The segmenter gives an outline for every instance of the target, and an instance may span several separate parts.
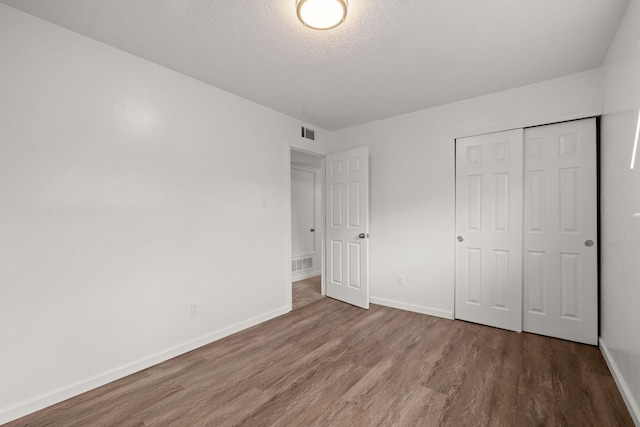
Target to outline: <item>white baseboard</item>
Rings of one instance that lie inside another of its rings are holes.
[[[608,348],[601,337],[599,340],[599,346],[606,362],[630,413],[636,426],[640,426],[640,409],[631,392]]]
[[[4,424],[91,390],[145,369],[233,334],[289,312],[290,307],[282,307],[246,320],[156,353],[130,363],[91,377],[47,392],[5,408],[0,408],[0,425]]]
[[[314,270],[310,271],[305,271],[292,273],[292,281],[296,281],[308,279],[308,278],[320,275],[322,271],[318,270]]]
[[[453,320],[454,316],[453,312],[429,307],[392,300],[376,297],[370,297],[370,301],[371,303],[404,310],[448,319]]]

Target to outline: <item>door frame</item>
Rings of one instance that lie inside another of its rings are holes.
[[[309,253],[296,255],[296,257],[305,257],[310,256],[314,257],[317,264],[314,264],[312,272],[318,269],[322,275],[321,253],[322,249],[322,242],[317,239],[321,238],[324,234],[324,225],[322,221],[323,215],[321,211],[322,207],[322,175],[320,172],[320,167],[313,167],[298,163],[291,163],[291,171],[295,170],[313,174],[313,193],[314,207],[313,214],[314,220],[313,227],[315,231],[313,251]]]
[[[583,119],[595,117],[599,117],[603,115],[603,111],[602,107],[598,107],[564,114],[559,114],[537,118],[504,123],[486,127],[463,130],[451,133],[449,137],[454,145],[457,138],[469,137],[521,128],[526,128]],[[455,162],[455,154],[454,159]]]
[[[292,206],[291,199],[291,151],[293,150],[305,153],[320,158],[320,166],[319,170],[321,190],[321,216],[319,221],[322,225],[322,231],[315,237],[320,239],[320,249],[321,295],[326,296],[325,270],[326,266],[325,257],[325,182],[325,159],[326,153],[319,149],[291,141],[287,141],[286,145],[286,187],[285,202],[287,208],[285,214],[285,236],[286,242],[285,261],[284,263],[287,281],[286,286],[288,310],[291,311],[293,303],[292,282],[293,275],[291,270],[292,250],[292,225],[291,210]]]
[[[599,197],[600,181],[600,118],[603,114],[603,107],[599,106],[571,112],[541,117],[525,119],[509,122],[504,122],[484,127],[477,127],[459,130],[449,134],[449,140],[453,148],[451,160],[453,163],[453,187],[454,195],[452,215],[455,217],[456,207],[455,197],[456,155],[456,139],[460,138],[510,130],[520,128],[525,128],[588,118],[596,117],[597,121],[597,154],[598,198],[598,238],[601,242],[600,229],[600,201]],[[452,238],[452,248],[454,259],[453,275],[454,281],[452,284],[451,297],[453,308],[453,318],[455,318],[455,256],[456,247],[455,240],[456,236],[455,231],[455,220],[451,234]],[[600,303],[600,277],[598,277],[598,281],[599,303]],[[600,263],[600,252],[598,252],[598,258]],[[598,267],[600,272],[600,264]]]
[[[453,148],[453,159],[454,197],[453,212],[454,218],[457,211],[456,196],[456,140],[462,138],[517,129],[524,129],[534,127],[592,118],[596,119],[596,216],[596,234],[598,242],[602,242],[601,229],[601,149],[601,120],[603,113],[602,106],[579,111],[561,114],[509,123],[504,123],[482,128],[476,128],[450,133],[449,138]],[[601,244],[597,246],[597,302],[596,306],[598,319],[597,326],[598,340],[601,332],[601,254]],[[454,220],[454,227],[452,235],[454,263],[453,278],[453,318],[456,319],[455,307],[456,291],[455,275],[456,271],[455,250],[456,226]]]

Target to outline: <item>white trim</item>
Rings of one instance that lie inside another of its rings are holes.
[[[455,132],[449,138],[454,139],[472,136],[481,135],[515,129],[537,126],[587,118],[601,116],[603,112],[602,106],[585,110],[556,115],[524,120],[481,128],[477,128]]]
[[[403,302],[376,297],[370,297],[370,302],[374,304],[380,305],[403,310],[408,311],[454,320],[453,314],[453,311],[444,310],[440,309]]]
[[[292,275],[292,281],[294,282],[307,279],[313,277],[320,275],[321,275],[321,271],[322,270],[319,269],[315,270],[310,270],[308,271],[306,270],[298,272],[294,272]]]
[[[292,148],[296,150],[323,157],[327,155],[327,153],[323,146],[315,145],[310,145],[313,143],[308,143],[304,141],[299,141],[287,140],[288,145],[290,150]]]
[[[285,144],[287,151],[285,157],[287,161],[286,168],[286,185],[284,198],[285,198],[285,243],[285,271],[286,283],[285,281],[288,310],[292,312],[293,306],[293,293],[291,284],[293,279],[291,263],[292,263],[292,216],[291,212],[292,208],[291,191],[291,144]]]
[[[290,312],[289,308],[285,306],[251,318],[167,349],[158,352],[111,370],[53,390],[4,408],[0,408],[0,425],[17,419],[109,383],[153,366],[170,359],[196,349],[243,330],[287,313]]]
[[[635,167],[635,164],[638,145],[638,143],[640,135],[640,110],[639,110],[637,122],[635,135],[633,148],[631,158],[630,168],[632,171]]]
[[[321,200],[321,215],[320,226],[321,224],[320,238],[321,246],[320,244],[321,284],[321,295],[326,296],[326,277],[328,277],[326,273],[326,251],[325,247],[326,235],[326,210],[325,206],[326,202],[326,157],[322,157],[321,160],[320,176]]]
[[[309,172],[316,174],[320,172],[320,168],[313,167],[293,162],[291,162],[291,168],[293,169],[297,169],[302,171]],[[295,148],[294,149],[294,150],[298,151],[302,151]],[[312,155],[316,156],[318,155],[314,154]]]
[[[317,255],[317,252],[311,252],[313,253],[309,253],[300,255],[293,255],[291,259],[291,260],[295,260],[303,258],[313,257],[313,256]]]
[[[637,402],[635,401],[631,392],[624,378],[603,339],[599,338],[599,346],[605,360],[627,407],[636,426],[640,426],[640,409]]]

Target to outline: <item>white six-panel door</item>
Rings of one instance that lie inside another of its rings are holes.
[[[326,156],[326,258],[326,287],[327,296],[364,308],[369,309],[368,250],[369,210],[369,160],[368,147],[361,148]]]
[[[456,143],[456,270],[455,293],[455,318],[517,331],[522,328],[522,166],[523,130],[515,130],[458,139]]]
[[[596,129],[595,118],[525,129],[524,267],[524,305],[523,330],[531,332],[591,344],[597,344],[597,209]]]

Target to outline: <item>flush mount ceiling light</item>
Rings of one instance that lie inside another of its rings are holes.
[[[300,21],[306,26],[313,29],[324,30],[333,28],[338,26],[345,20],[347,13],[347,0],[297,0],[297,14]]]

